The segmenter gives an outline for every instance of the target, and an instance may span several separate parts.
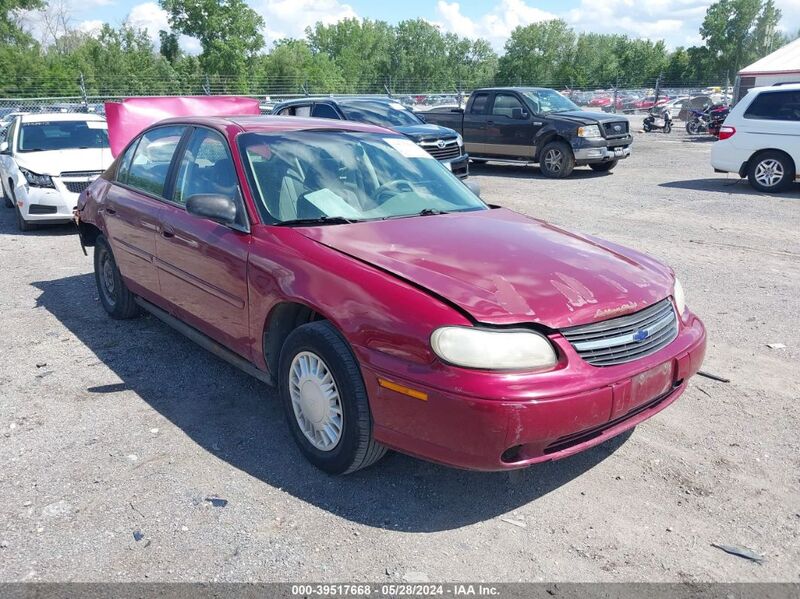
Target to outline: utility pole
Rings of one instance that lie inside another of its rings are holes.
[[[618,93],[619,83],[619,79],[618,76],[614,84],[613,91],[612,105],[613,109],[613,113],[617,114],[617,105]]]
[[[88,112],[88,97],[86,89],[85,81],[83,72],[80,72],[79,83],[80,90],[81,92],[83,105],[86,112]]]

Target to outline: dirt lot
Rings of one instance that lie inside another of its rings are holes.
[[[151,317],[118,323],[106,318],[96,296],[91,264],[68,226],[18,235],[11,210],[0,208],[0,289],[2,337],[0,383],[0,580],[90,581],[173,580],[268,581],[398,581],[404,579],[524,581],[551,580],[596,581],[799,581],[800,569],[800,189],[778,197],[764,196],[709,169],[710,142],[690,140],[679,133],[637,135],[633,156],[609,176],[582,170],[566,181],[544,180],[534,168],[488,165],[473,169],[488,201],[641,249],[672,264],[684,284],[690,305],[706,320],[710,341],[705,369],[731,379],[730,385],[696,377],[683,399],[630,434],[573,458],[512,473],[484,474],[456,471],[395,454],[370,469],[345,478],[329,478],[305,463],[291,440],[275,396],[261,384],[203,351]],[[742,545],[767,556],[762,566],[722,552],[711,543]]]

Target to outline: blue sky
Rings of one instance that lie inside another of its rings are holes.
[[[440,26],[444,30],[468,36],[488,38],[499,52],[512,30],[517,26],[554,18],[563,18],[578,31],[626,34],[630,36],[665,40],[670,47],[685,46],[700,43],[698,29],[710,0],[396,0],[248,0],[249,4],[264,17],[266,24],[265,34],[269,42],[282,37],[299,37],[307,26],[319,21],[329,23],[348,17],[379,19],[395,22],[405,19],[421,17]],[[167,28],[166,16],[154,0],[60,0],[69,4],[73,24],[90,32],[104,21],[117,25],[127,18],[136,25],[148,29],[155,38],[159,29]],[[785,15],[781,28],[795,32],[800,26],[800,0],[775,0]],[[183,39],[182,44],[189,52],[198,50],[195,40]]]

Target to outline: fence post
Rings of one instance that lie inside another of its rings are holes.
[[[203,88],[204,94],[210,96],[211,94],[210,80],[208,75],[206,73],[205,77],[205,81],[203,85]]]
[[[614,85],[613,90],[612,105],[613,109],[613,113],[616,114],[617,112],[618,86],[619,88],[619,79],[617,78]]]
[[[83,101],[84,106],[88,113],[88,97],[86,89],[84,76],[83,72],[80,72],[79,84]]]

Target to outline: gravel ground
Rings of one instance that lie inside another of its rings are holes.
[[[631,433],[573,458],[512,473],[481,474],[453,470],[393,453],[374,467],[345,478],[330,478],[306,464],[293,444],[274,396],[267,388],[197,347],[151,317],[118,323],[106,317],[97,299],[90,258],[84,257],[69,226],[18,235],[12,211],[0,208],[0,293],[3,335],[0,386],[0,581],[399,581],[405,579],[523,581],[800,581],[800,446],[798,408],[800,396],[800,190],[774,197],[754,193],[747,185],[710,171],[708,141],[691,141],[679,130],[671,135],[637,134],[633,156],[608,176],[582,169],[565,181],[545,180],[535,168],[488,165],[473,168],[486,200],[646,251],[672,264],[683,281],[690,305],[706,320],[710,339],[705,370],[731,378],[730,385],[696,377],[681,400]],[[766,557],[762,565],[722,552],[711,543],[746,546]]]

